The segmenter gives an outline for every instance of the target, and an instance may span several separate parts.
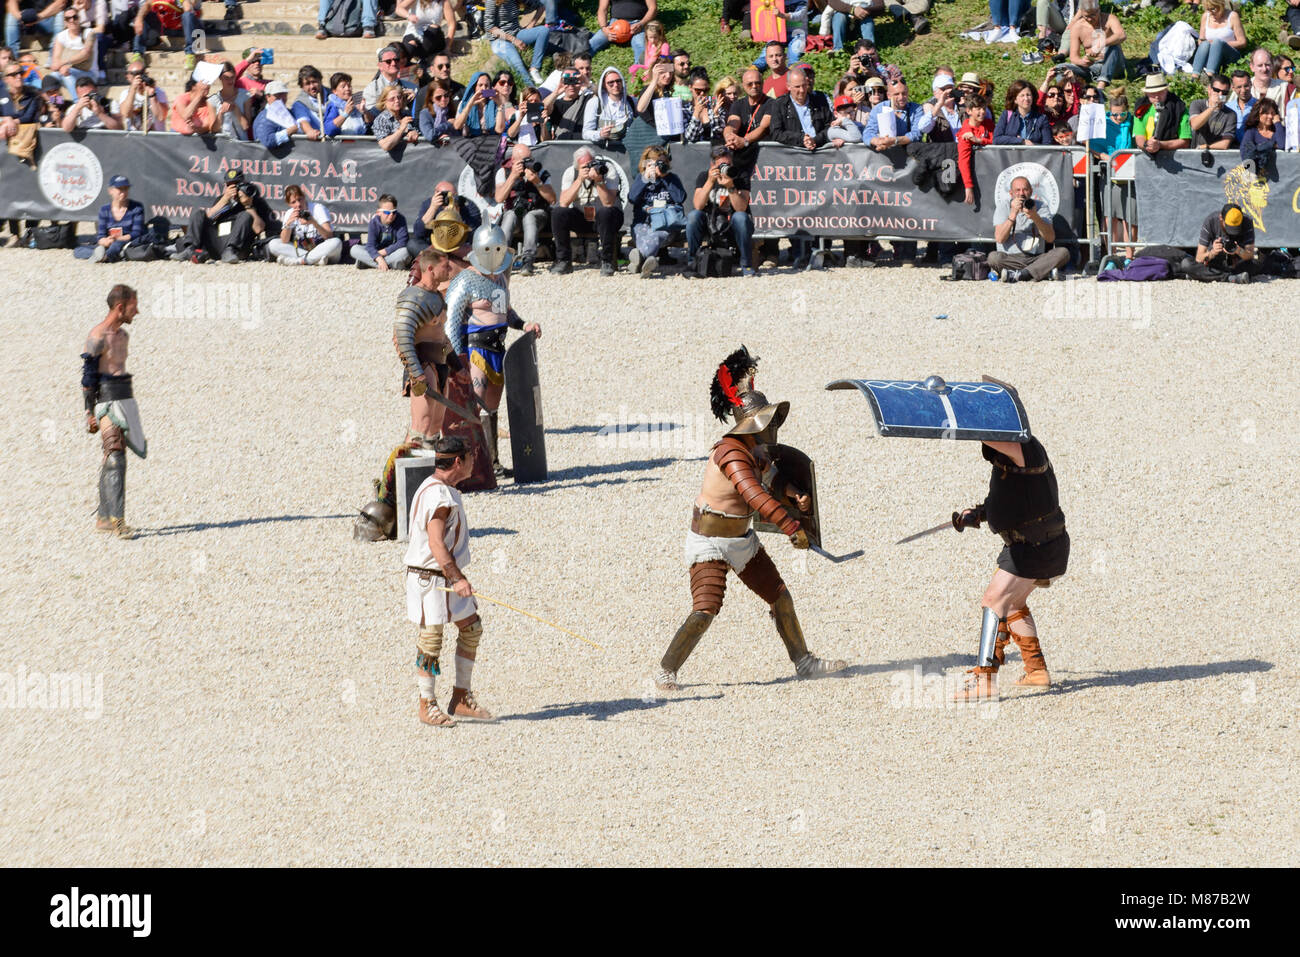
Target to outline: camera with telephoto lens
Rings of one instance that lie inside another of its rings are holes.
[[[1222,249],[1226,253],[1234,253],[1238,250],[1238,245],[1237,241],[1225,236],[1221,238]]]
[[[147,74],[142,73],[139,77],[141,84],[146,87],[153,88],[156,84],[156,80]]]
[[[523,170],[527,170],[539,175],[542,171],[543,168],[541,163],[535,159],[529,158],[521,162],[521,167]]]
[[[609,165],[604,159],[597,159],[590,163],[587,168],[595,170],[598,174],[602,178],[607,176],[609,171]]]
[[[238,184],[238,191],[252,200],[258,196],[258,187],[253,183],[244,181]]]
[[[734,173],[734,170],[732,165],[728,163],[721,163],[718,168],[719,175],[723,177],[732,178]]]
[[[1026,211],[1035,209],[1036,204],[1032,197],[1027,197],[1022,200],[1022,209]]]

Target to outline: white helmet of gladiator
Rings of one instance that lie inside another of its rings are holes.
[[[514,256],[508,247],[505,236],[499,227],[485,224],[474,232],[471,251],[468,257],[470,264],[481,273],[491,276],[499,275],[511,266]]]

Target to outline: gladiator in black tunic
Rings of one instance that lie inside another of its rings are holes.
[[[986,444],[982,446],[982,454],[993,466],[988,495],[982,508],[990,529],[1001,536],[1006,544],[998,559],[999,568],[1024,579],[1047,580],[1064,574],[1068,563],[1070,540],[1059,504],[1058,487],[1052,466],[1042,445],[1035,437],[1021,445],[1025,466],[1021,467]]]

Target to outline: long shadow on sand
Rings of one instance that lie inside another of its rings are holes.
[[[600,722],[630,712],[655,710],[671,703],[722,699],[724,695],[719,693],[711,695],[696,695],[688,697],[661,697],[648,700],[641,698],[628,698],[549,705],[533,712],[503,716],[498,720],[502,722],[520,720],[533,721],[567,717],[583,717]]]
[[[250,518],[220,522],[202,522],[154,528],[143,528],[136,530],[139,538],[185,534],[210,530],[238,528],[253,525],[287,522],[344,519],[353,517],[355,513],[326,515],[287,515]]]
[[[948,668],[970,663],[971,654],[949,654],[947,655],[865,664],[851,664],[843,670],[818,680],[825,681],[840,680],[885,672],[911,671],[919,666],[924,674],[938,674]],[[727,683],[713,683],[720,687],[757,687],[782,684],[803,680],[794,674],[784,674],[778,677],[760,681],[751,681]]]
[[[1061,694],[1101,687],[1132,687],[1146,684],[1203,679],[1223,675],[1259,673],[1269,671],[1274,667],[1273,663],[1257,659],[1238,660],[1137,669],[1126,671],[1101,672],[1077,678],[1063,677],[1058,680],[1054,679],[1054,685],[1047,694]]]
[[[572,467],[549,471],[546,482],[504,486],[499,490],[508,495],[532,495],[558,488],[572,488],[654,481],[652,477],[598,478],[612,473],[631,472],[662,468],[683,460],[674,458],[656,458],[598,465]],[[570,481],[584,478],[587,481]]]

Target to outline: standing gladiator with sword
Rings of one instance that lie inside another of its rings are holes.
[[[1020,650],[1025,671],[1015,686],[1045,688],[1051,684],[1033,617],[1027,606],[1027,598],[1036,587],[1045,587],[1066,571],[1071,543],[1059,503],[1057,480],[1045,449],[1036,437],[1022,443],[985,441],[981,445],[982,456],[993,465],[986,501],[953,517],[958,530],[986,523],[1005,543],[997,562],[998,568],[982,598],[983,616],[977,663],[968,673],[965,685],[953,695],[958,701],[998,697],[996,674],[1005,660],[1005,646],[1013,639]]]
[[[757,360],[742,346],[720,365],[711,384],[711,409],[721,421],[734,416],[734,427],[711,449],[700,492],[696,500],[685,550],[689,569],[693,609],[670,642],[655,680],[659,690],[679,691],[677,673],[721,609],[729,567],[743,583],[769,605],[778,632],[800,677],[818,677],[846,668],[845,661],[819,659],[809,652],[789,593],[777,569],[750,526],[755,513],[787,534],[796,548],[809,548],[807,532],[790,511],[807,511],[811,503],[805,491],[792,486],[778,474],[771,484],[780,490],[786,505],[762,485],[760,477],[770,463],[765,446],[777,444],[777,431],[789,412],[789,403],[770,404],[763,394],[752,389]]]
[[[103,455],[99,478],[99,502],[96,529],[114,534],[123,539],[135,538],[134,532],[124,521],[125,476],[127,447],[143,460],[147,454],[147,439],[141,426],[137,404],[133,396],[132,376],[124,370],[128,353],[128,333],[126,329],[138,313],[138,300],[135,289],[119,283],[111,289],[107,298],[109,312],[106,318],[90,331],[83,355],[82,389],[85,406],[87,432],[100,432]]]

